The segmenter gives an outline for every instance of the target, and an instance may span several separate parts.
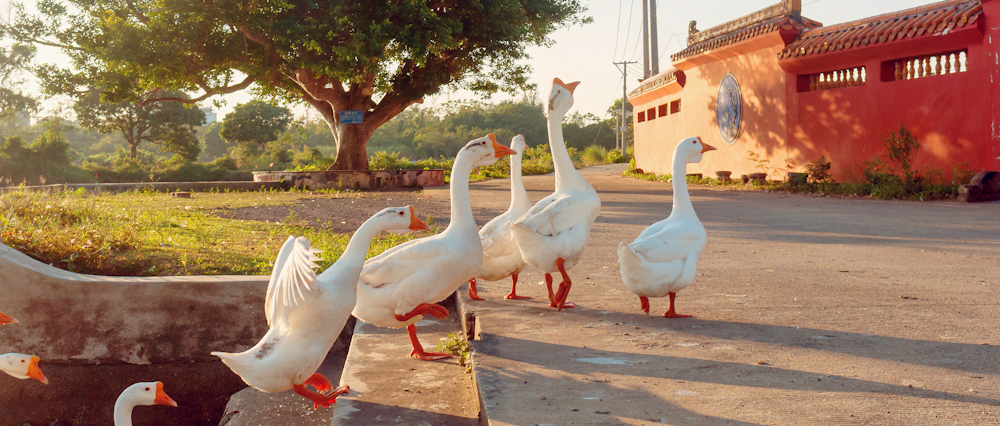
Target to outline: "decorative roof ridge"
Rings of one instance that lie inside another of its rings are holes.
[[[677,72],[680,71],[676,68],[672,67],[667,70],[651,76],[641,81],[639,87],[628,93],[628,98],[632,98],[651,91],[663,86],[671,83],[677,80]]]
[[[922,13],[934,11],[948,7],[976,3],[981,4],[981,0],[945,0],[908,9],[897,11],[832,25],[804,30],[800,37],[819,36],[831,32],[861,28],[873,23],[899,18],[903,18]]]
[[[734,32],[754,26],[779,17],[790,17],[797,20],[801,15],[801,0],[781,0],[780,2],[741,17],[707,29],[699,31],[696,27],[696,21],[691,21],[689,25],[689,34],[687,40],[688,47],[728,35]]]
[[[832,52],[928,35],[946,34],[951,31],[975,23],[983,12],[982,0],[945,0],[916,7],[829,26],[806,30],[801,33],[796,41],[791,43],[778,53],[779,60]]]

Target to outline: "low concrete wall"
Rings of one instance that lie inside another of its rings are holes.
[[[210,361],[215,359],[208,354],[214,350],[230,351],[247,349],[268,331],[263,309],[268,276],[111,277],[76,274],[43,264],[5,245],[0,244],[0,310],[19,319],[21,324],[5,327],[0,334],[0,347],[6,352],[18,352],[38,355],[43,363],[88,364],[105,364],[124,363],[141,365],[154,363]]]
[[[396,170],[374,171],[281,171],[253,172],[255,182],[278,182],[283,181],[291,187],[300,187],[311,190],[322,189],[387,189],[411,187],[423,187],[444,185],[444,169],[434,169],[432,170]]]
[[[2,187],[0,191],[34,190],[55,191],[75,191],[80,188],[93,192],[105,192],[116,193],[150,188],[160,192],[185,191],[208,192],[213,190],[226,191],[255,191],[276,189],[276,190],[284,189],[280,182],[234,181],[217,181],[215,182],[158,182],[136,183],[108,183],[86,184],[62,184],[15,187]]]
[[[136,424],[181,424],[195,426],[217,425],[230,395],[245,387],[240,378],[209,354],[212,350],[241,351],[251,347],[268,329],[263,311],[268,276],[107,277],[71,273],[39,262],[0,243],[0,310],[21,320],[20,324],[0,326],[0,353],[15,352],[39,355],[41,368],[51,383],[47,386],[32,380],[17,380],[0,373],[0,426],[47,425],[59,418],[70,426],[111,425],[111,411],[118,393],[133,382],[158,380],[165,383],[165,389],[181,406],[175,409],[135,410]]]

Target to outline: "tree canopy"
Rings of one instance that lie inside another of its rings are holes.
[[[262,0],[39,0],[38,15],[21,14],[3,30],[21,42],[59,46],[73,58],[71,67],[41,66],[35,68],[47,93],[75,93],[94,85],[104,89],[107,101],[141,99],[146,103],[169,99],[164,88],[197,94],[189,101],[200,101],[216,95],[251,88],[258,97],[310,104],[322,115],[337,141],[338,157],[332,168],[359,170],[367,167],[365,144],[375,130],[409,106],[446,87],[468,89],[486,95],[502,91],[513,93],[529,88],[526,46],[551,44],[548,34],[561,27],[589,21],[579,0],[288,0],[280,1]],[[364,124],[341,124],[337,113],[343,111],[363,111]]]
[[[286,108],[259,101],[252,101],[245,104],[237,105],[232,112],[228,113],[224,118],[221,131],[219,135],[229,143],[234,143],[253,150],[263,149],[268,142],[277,140],[280,133],[286,130],[292,119],[291,112]]]
[[[205,114],[195,106],[186,106],[180,102],[172,101],[160,102],[144,105],[127,101],[115,102],[103,102],[99,91],[92,91],[81,95],[74,105],[74,110],[81,127],[98,131],[104,133],[117,132],[121,133],[130,150],[130,158],[135,159],[138,147],[142,142],[146,141],[159,145],[162,151],[176,153],[190,160],[195,160],[200,152],[199,142],[194,127],[204,124]]]

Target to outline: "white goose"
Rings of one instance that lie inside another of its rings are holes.
[[[132,426],[132,411],[134,407],[139,406],[165,405],[174,407],[178,406],[163,390],[163,386],[161,382],[140,382],[132,385],[127,388],[121,393],[116,401],[114,409],[114,426]]]
[[[700,162],[704,152],[717,149],[704,143],[697,137],[683,139],[674,150],[672,170],[673,202],[672,211],[667,218],[648,227],[630,244],[620,243],[618,249],[620,268],[623,281],[628,289],[639,296],[642,309],[648,314],[650,309],[648,298],[669,296],[669,310],[662,316],[670,318],[691,317],[675,313],[674,301],[676,292],[692,284],[695,278],[698,261],[706,246],[707,234],[692,205],[686,182],[686,164]]]
[[[600,210],[601,202],[595,190],[581,174],[576,171],[566,149],[561,125],[564,116],[573,104],[573,92],[579,82],[566,84],[557,78],[553,82],[547,110],[549,140],[555,169],[555,192],[539,201],[512,226],[513,235],[523,258],[528,264],[544,271],[550,299],[550,306],[560,309],[574,306],[566,301],[572,283],[566,272],[577,263],[588,243],[590,230]],[[557,292],[553,294],[551,273],[559,271],[563,278]]]
[[[485,300],[478,296],[476,286],[476,278],[493,281],[502,279],[510,276],[512,280],[511,290],[505,299],[530,299],[530,296],[520,296],[516,294],[516,287],[518,275],[526,265],[523,259],[511,232],[511,224],[530,209],[531,203],[523,183],[521,169],[522,153],[527,146],[523,135],[517,135],[512,139],[511,148],[517,152],[510,157],[511,201],[509,209],[496,217],[483,226],[479,232],[483,253],[483,261],[479,273],[469,281],[469,296],[475,300]]]
[[[0,325],[7,324],[16,324],[20,322],[16,319],[2,312],[0,312]]]
[[[34,379],[44,384],[49,384],[47,379],[38,366],[39,357],[35,356],[16,353],[7,353],[0,356],[0,370],[17,379]]]
[[[348,391],[349,387],[343,386],[335,391],[327,378],[316,372],[339,335],[355,305],[357,284],[371,240],[382,231],[403,232],[428,228],[416,215],[411,206],[385,209],[370,218],[355,232],[345,250],[336,263],[318,276],[313,271],[318,250],[310,248],[310,242],[304,237],[287,239],[277,256],[266,296],[265,311],[270,329],[254,347],[240,354],[211,352],[217,356],[249,385],[264,392],[273,393],[290,389],[314,402],[314,409],[335,403],[338,396]],[[316,388],[319,392],[306,389],[307,384]]]
[[[448,315],[447,309],[435,303],[446,298],[465,282],[478,273],[482,262],[482,248],[471,208],[469,194],[469,178],[473,167],[494,164],[499,158],[516,152],[497,143],[494,135],[490,134],[486,137],[472,140],[459,151],[453,166],[450,183],[451,221],[446,230],[439,234],[407,242],[388,250],[366,262],[358,282],[357,301],[353,314],[357,318],[380,327],[406,327],[413,349],[410,355],[423,360],[432,360],[451,357],[443,353],[425,352],[417,338],[414,324],[428,314],[440,319]]]

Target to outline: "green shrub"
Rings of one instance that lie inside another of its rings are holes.
[[[608,156],[607,149],[596,145],[592,145],[585,148],[580,154],[580,162],[585,166],[589,166],[605,164],[605,158]]]
[[[621,163],[625,162],[625,157],[620,150],[616,149],[610,149],[607,153],[605,161],[610,164]]]

